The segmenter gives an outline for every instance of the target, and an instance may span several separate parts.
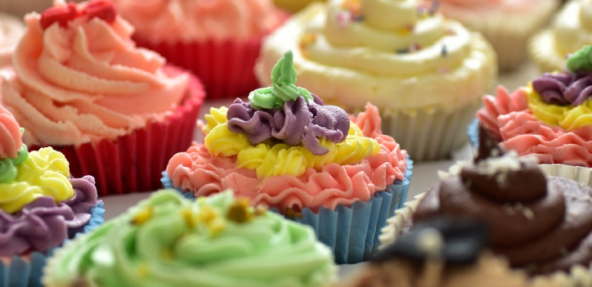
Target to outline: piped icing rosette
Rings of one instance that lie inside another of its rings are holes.
[[[316,96],[296,85],[296,72],[293,65],[293,54],[289,50],[278,62],[273,70],[271,87],[255,90],[249,96],[249,103],[238,99],[227,108],[211,109],[202,128],[205,137],[203,145],[195,143],[187,152],[177,154],[170,160],[166,171],[174,186],[193,193],[195,197],[202,197],[230,188],[239,196],[279,209],[282,213],[288,209],[300,210],[305,207],[317,211],[322,207],[333,209],[340,204],[350,205],[358,200],[367,201],[378,191],[384,190],[396,180],[403,180],[407,167],[406,154],[392,138],[380,133],[380,117],[376,108],[368,104],[366,112],[351,118],[337,106],[327,106]]]
[[[566,4],[555,18],[551,27],[543,31],[533,38],[530,44],[530,51],[531,55],[542,71],[546,72],[560,71],[565,67],[566,59],[570,54],[579,50],[582,46],[592,43],[592,1],[588,0],[572,0]]]
[[[117,14],[111,2],[103,0],[94,0],[80,4],[56,2],[55,6],[40,14],[32,13],[24,17],[28,29],[15,49],[13,71],[2,85],[2,101],[27,131],[24,138],[26,144],[78,145],[103,139],[114,139],[145,127],[151,122],[161,121],[181,103],[188,92],[189,75],[182,73],[173,74],[165,66],[165,60],[154,52],[137,48],[130,38],[133,28]]]
[[[521,158],[514,152],[506,152],[484,133],[481,133],[478,155],[473,162],[461,162],[451,168],[449,173],[441,175],[441,181],[427,191],[416,207],[411,220],[414,225],[441,215],[456,217],[467,216],[483,221],[490,229],[490,241],[488,246],[494,253],[507,259],[512,267],[522,269],[532,275],[550,274],[559,271],[569,271],[576,266],[589,266],[592,261],[592,254],[590,246],[592,237],[592,189],[566,179],[546,176],[533,160]]]
[[[416,0],[333,0],[326,5],[320,4],[312,5],[292,18],[266,40],[256,70],[260,83],[269,84],[268,76],[276,60],[284,51],[292,49],[300,84],[322,95],[325,101],[349,109],[361,109],[368,101],[386,110],[405,110],[432,107],[445,107],[450,110],[474,101],[491,87],[496,74],[495,56],[490,46],[478,35],[470,32],[458,23],[447,19],[429,7],[419,5]]]
[[[512,93],[502,88],[498,88],[497,97],[488,96],[483,99],[484,107],[477,114],[478,119],[490,134],[506,148],[516,151],[520,155],[535,155],[541,163],[556,164],[563,164],[588,167],[592,167],[592,147],[588,144],[592,139],[592,122],[589,117],[592,110],[592,102],[589,98],[592,94],[592,46],[586,46],[571,56],[567,62],[567,71],[559,73],[546,74]]]
[[[24,31],[24,26],[21,21],[17,18],[0,12],[0,68],[11,64],[12,54],[15,45],[17,44],[18,40]],[[0,81],[2,80],[0,76]]]
[[[236,199],[231,191],[226,191],[210,197],[191,202],[174,191],[164,190],[156,193],[114,220],[103,225],[93,232],[71,242],[51,259],[45,272],[44,287],[71,287],[154,286],[204,286],[221,287],[232,286],[261,287],[270,286],[319,287],[330,286],[336,275],[336,267],[333,263],[330,250],[316,240],[314,233],[309,227],[293,222],[259,207],[253,209],[247,199]]]
[[[53,248],[60,246],[66,239],[71,238],[77,233],[84,231],[84,227],[93,219],[93,224],[100,223],[98,218],[92,218],[91,210],[97,206],[97,191],[94,185],[94,179],[89,176],[77,179],[70,178],[69,165],[64,155],[50,148],[44,148],[34,152],[28,152],[26,145],[22,144],[18,124],[14,118],[5,108],[0,106],[0,143],[2,147],[0,151],[0,258],[9,258],[13,256],[26,255],[32,252],[44,253]]]

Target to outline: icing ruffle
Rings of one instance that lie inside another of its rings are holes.
[[[0,209],[0,256],[7,256],[20,255],[30,251],[45,252],[62,244],[68,238],[81,231],[91,218],[90,209],[97,204],[97,191],[92,177],[88,176],[78,179],[69,179],[74,187],[74,196],[67,200],[57,203],[53,198],[46,196],[38,197],[15,214],[10,214]]]
[[[316,212],[321,207],[333,209],[340,204],[349,205],[356,201],[368,201],[375,192],[386,189],[387,185],[391,184],[396,180],[403,180],[406,169],[406,154],[392,138],[381,134],[374,127],[380,126],[380,122],[374,122],[378,118],[372,115],[378,112],[368,105],[367,111],[358,118],[353,118],[353,123],[362,125],[365,137],[371,137],[379,144],[380,149],[377,154],[367,157],[357,164],[341,165],[333,163],[324,165],[319,171],[308,167],[301,176],[276,176],[263,179],[259,179],[255,171],[238,167],[235,158],[229,157],[213,157],[204,144],[200,145],[196,143],[185,152],[176,154],[169,162],[167,173],[172,180],[174,185],[180,189],[193,191],[196,197],[206,196],[230,188],[239,196],[251,198],[255,203],[263,203],[283,211],[289,208],[296,208],[307,207]],[[208,124],[214,120],[206,117]]]
[[[549,104],[566,106],[565,105],[577,106],[583,104],[592,94],[592,75],[588,73],[562,73],[558,74],[546,74],[539,78],[533,80],[532,85],[533,89],[540,95],[545,103]]]
[[[22,141],[21,138],[22,136],[19,124],[11,113],[2,106],[0,106],[0,127],[2,127],[0,130],[0,159],[9,158],[16,158],[18,152],[22,145]]]

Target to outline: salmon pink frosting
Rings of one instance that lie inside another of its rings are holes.
[[[11,113],[7,110],[4,107],[0,106],[0,159],[9,158],[16,158],[18,152],[22,145],[21,133],[19,125]]]
[[[168,76],[164,58],[155,53],[137,47],[130,39],[134,29],[117,14],[109,1],[95,0],[77,5],[60,2],[42,14],[32,13],[24,17],[28,29],[14,51],[14,70],[3,83],[1,92],[3,102],[27,131],[23,140],[28,144],[76,145],[103,139],[114,139],[146,126],[148,122],[162,120],[183,98],[187,90],[189,75]]]
[[[503,88],[498,88],[497,97],[488,96],[483,99],[484,107],[476,114],[479,120],[495,138],[504,145],[507,149],[514,150],[520,155],[535,155],[541,163],[563,164],[592,167],[592,127],[586,126],[567,131],[557,126],[550,126],[539,120],[531,113],[528,105],[527,94],[524,89],[519,89],[511,94]]]
[[[356,201],[368,201],[378,191],[384,190],[396,180],[403,180],[406,169],[406,154],[392,138],[382,134],[380,130],[381,120],[376,106],[367,105],[365,112],[351,118],[360,128],[365,136],[373,138],[379,143],[381,149],[378,153],[363,160],[359,164],[341,165],[333,163],[326,165],[319,171],[309,167],[301,176],[275,176],[258,180],[255,170],[236,167],[236,157],[212,157],[205,146],[195,143],[185,153],[179,153],[172,157],[167,168],[167,173],[174,185],[186,191],[192,190],[197,198],[232,188],[239,197],[248,197],[256,203],[261,203],[277,208],[281,211],[291,208],[298,209],[306,207],[316,212],[321,207],[332,209],[341,204],[350,205]]]
[[[128,20],[137,28],[138,34],[154,41],[197,41],[207,39],[221,40],[236,39],[244,39],[267,32],[279,24],[276,10],[270,0],[217,0],[197,1],[175,0],[116,0],[115,2],[124,18]]]

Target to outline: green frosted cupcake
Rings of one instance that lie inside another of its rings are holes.
[[[224,287],[237,286],[246,287],[285,286],[301,287],[331,286],[336,276],[336,270],[330,250],[318,242],[312,229],[260,208],[251,208],[249,202],[243,199],[235,199],[232,192],[228,191],[194,201],[187,200],[175,191],[164,190],[156,193],[127,212],[87,235],[79,237],[67,245],[51,259],[46,270],[44,281],[45,287],[113,287],[200,286]]]

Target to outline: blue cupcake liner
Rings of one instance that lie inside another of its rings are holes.
[[[478,119],[474,119],[469,125],[467,129],[467,136],[468,134],[470,144],[473,149],[477,149],[479,145],[479,121]]]
[[[34,252],[29,255],[29,259],[16,255],[11,258],[9,262],[0,261],[0,287],[43,287],[41,280],[47,258],[51,257],[56,250],[61,247],[56,247],[45,253]],[[103,202],[99,201],[90,211],[91,217],[89,221],[84,227],[82,232],[76,234],[75,237],[93,230],[104,222],[104,215],[105,211],[103,207]],[[67,239],[64,243],[70,240]]]
[[[403,207],[406,202],[413,169],[413,161],[408,158],[406,171],[404,180],[399,180],[388,186],[386,190],[377,192],[369,201],[357,201],[351,206],[339,205],[333,210],[322,208],[315,214],[311,209],[303,208],[301,212],[301,217],[290,218],[291,220],[313,227],[319,241],[330,247],[333,251],[336,264],[351,264],[369,260],[380,244],[378,238],[388,218],[393,216],[396,209]],[[196,199],[192,191],[186,192],[174,187],[170,178],[163,172],[162,182],[165,188],[175,189],[190,199]]]

